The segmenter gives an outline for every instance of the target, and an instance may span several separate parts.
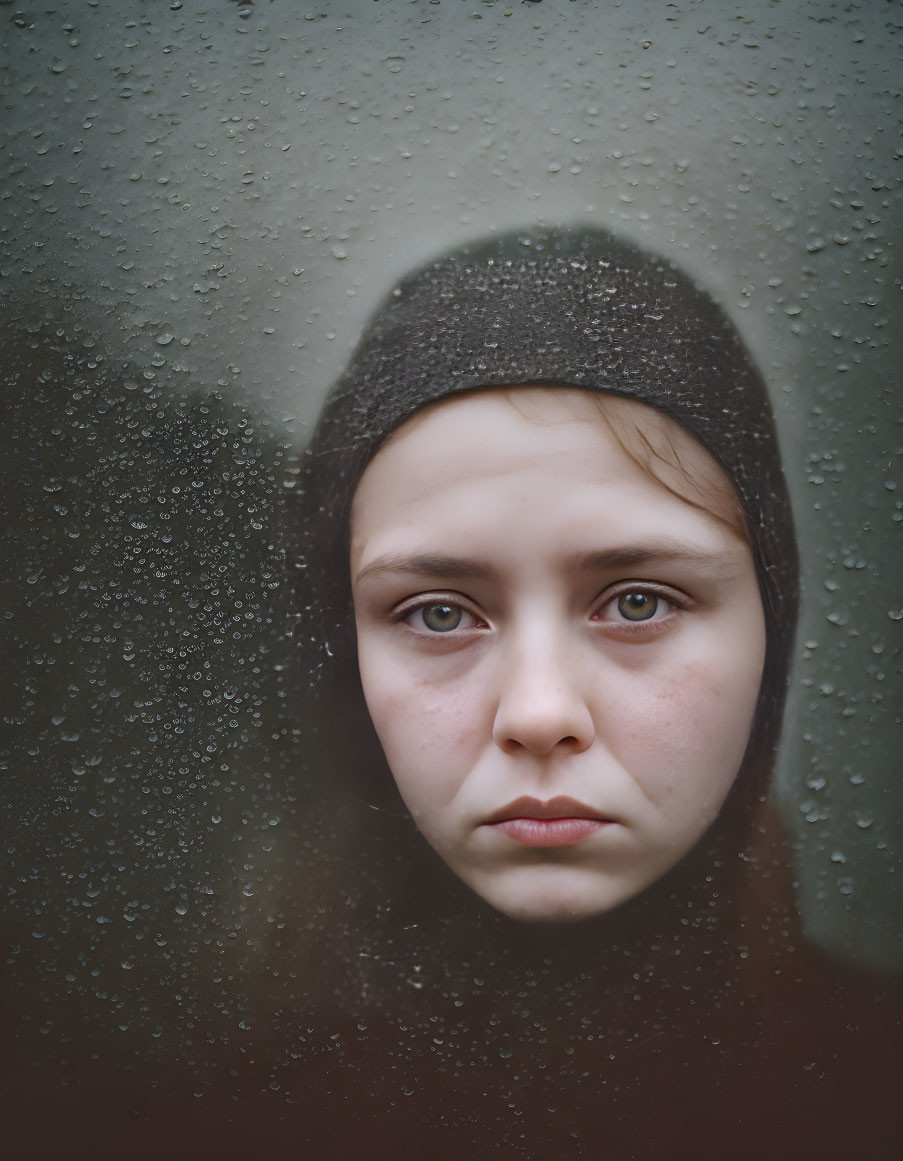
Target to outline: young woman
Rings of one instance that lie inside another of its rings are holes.
[[[895,1148],[895,1129],[878,1113],[888,1052],[872,987],[853,984],[802,946],[793,909],[789,849],[764,804],[780,725],[796,611],[797,562],[791,515],[767,393],[755,366],[723,312],[678,269],[603,232],[590,230],[502,237],[447,256],[406,278],[379,310],[325,407],[308,453],[300,552],[299,644],[316,696],[324,767],[337,794],[362,802],[336,919],[361,997],[344,992],[348,1012],[368,1013],[358,1069],[379,1075],[367,1120],[398,1116],[430,1150],[442,1125],[451,1150],[523,1146],[526,1156],[672,1157],[845,1156],[863,1140],[830,1110],[851,1093],[870,1107],[870,1156]],[[434,1032],[432,1051],[411,1048],[419,1033]],[[396,1115],[399,1092],[418,1097]]]
[[[583,615],[600,626],[599,602],[616,589],[634,603],[630,634],[608,623],[594,638],[618,643],[610,672],[586,673],[586,684],[610,699],[605,683],[634,675],[619,726],[661,736],[663,713],[685,726],[702,714],[712,720],[671,739],[670,757],[654,760],[673,767],[677,747],[697,746],[716,770],[721,801],[731,794],[714,839],[731,829],[737,850],[745,846],[751,810],[768,781],[779,725],[796,610],[797,564],[791,516],[767,394],[752,362],[722,312],[679,271],[600,232],[509,237],[445,258],[405,280],[377,315],[326,406],[311,446],[301,558],[306,564],[301,636],[315,651],[312,672],[343,768],[361,779],[370,797],[383,793],[400,771],[385,760],[365,705],[389,698],[404,708],[393,727],[393,746],[424,745],[433,764],[454,738],[439,737],[432,748],[405,685],[387,689],[392,657],[379,651],[417,624],[421,650],[460,645],[467,634],[480,652],[517,637],[513,586],[498,582],[486,596],[508,604],[496,620],[449,596],[443,607],[467,615],[446,637],[423,622],[426,595],[464,592],[474,578],[373,569],[373,557],[410,543],[410,556],[449,557],[454,536],[464,560],[523,531],[522,560],[483,561],[528,582],[555,555],[586,560],[580,584],[591,589]],[[423,710],[448,722],[473,694],[487,708],[498,689],[442,685],[440,671],[461,669],[455,662],[400,662],[412,687],[426,679],[444,703]],[[526,609],[535,626],[552,625],[551,600]],[[550,657],[523,657],[523,669],[549,673]],[[496,479],[520,470],[506,498]],[[397,598],[382,610],[378,581]],[[391,729],[385,713],[376,712],[380,737]],[[731,705],[723,680],[742,685]],[[510,669],[495,684],[517,683],[521,676]],[[718,718],[725,729],[708,743],[707,732]],[[686,543],[670,533],[685,519]],[[652,642],[661,648],[624,649],[620,645]],[[379,634],[387,612],[396,629]],[[705,628],[704,642],[683,632]],[[686,684],[689,664],[700,683]],[[698,769],[701,755],[686,753]]]

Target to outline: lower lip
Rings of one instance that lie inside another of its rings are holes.
[[[606,821],[577,817],[547,819],[521,818],[510,819],[492,824],[493,828],[525,846],[538,847],[562,847],[575,845],[585,840],[606,825]]]

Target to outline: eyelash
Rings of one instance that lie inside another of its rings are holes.
[[[603,603],[597,605],[597,612],[590,615],[590,621],[616,626],[618,632],[635,635],[659,631],[662,622],[668,620],[673,611],[685,611],[691,604],[689,598],[678,590],[645,582],[624,582],[616,591],[607,593]],[[411,632],[423,637],[456,639],[460,633],[479,626],[455,627],[446,631],[432,630],[426,627],[416,628],[410,625],[410,620],[414,614],[432,607],[444,606],[458,610],[485,626],[485,620],[462,600],[459,594],[447,594],[437,593],[415,598],[392,611],[391,620],[395,623],[406,623]],[[631,595],[639,595],[655,598],[669,606],[660,617],[658,607],[652,617],[634,621],[602,618],[598,614],[603,612],[622,598]]]

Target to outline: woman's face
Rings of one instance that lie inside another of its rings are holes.
[[[590,394],[574,389],[527,387],[465,396],[433,405],[403,425],[371,460],[355,494],[351,526],[351,567],[361,679],[368,708],[400,793],[423,835],[458,876],[490,904],[517,920],[578,920],[612,910],[657,880],[689,852],[718,814],[741,765],[755,710],[765,654],[764,618],[750,549],[728,525],[655,481],[629,457],[613,437]],[[675,424],[640,404],[628,405],[667,429],[687,474],[713,477],[724,501],[732,487],[707,453]]]

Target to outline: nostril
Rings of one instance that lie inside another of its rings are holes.
[[[586,749],[592,740],[589,736],[583,740],[575,734],[560,734],[555,731],[536,730],[532,731],[526,729],[503,734],[496,742],[505,753],[515,754],[524,751],[540,755],[562,750],[578,753]]]

